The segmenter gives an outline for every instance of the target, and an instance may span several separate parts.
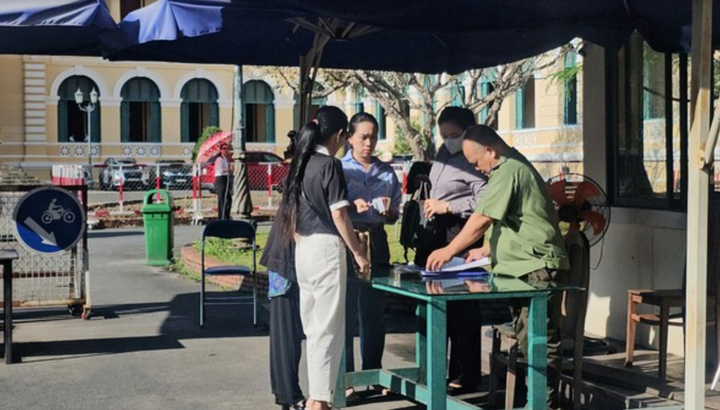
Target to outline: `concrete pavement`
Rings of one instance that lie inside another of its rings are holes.
[[[14,336],[18,363],[8,366],[0,364],[0,409],[10,410],[75,409],[277,409],[269,389],[268,338],[266,329],[252,327],[251,306],[209,307],[206,330],[198,327],[198,283],[159,268],[144,265],[144,238],[141,229],[116,229],[90,232],[91,274],[93,317],[88,321],[70,317],[65,309],[18,310]],[[414,358],[412,333],[388,334],[385,364],[396,367]],[[202,227],[175,227],[177,247],[200,237]],[[411,402],[395,400],[354,406],[359,409],[417,408]]]

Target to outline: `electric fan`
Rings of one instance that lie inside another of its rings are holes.
[[[551,198],[555,204],[560,223],[560,230],[565,238],[571,229],[576,229],[584,234],[591,246],[597,244],[605,234],[608,228],[610,220],[610,209],[605,193],[595,181],[581,174],[570,173],[555,176],[548,180],[548,185]]]
[[[584,175],[570,173],[556,176],[547,181],[550,196],[555,205],[570,266],[567,284],[575,287],[588,289],[590,284],[590,247],[600,242],[607,231],[610,220],[610,210],[606,195],[597,183]],[[584,337],[584,326],[589,292],[569,292],[566,296],[565,307],[561,321],[561,329],[563,336],[563,346],[566,356],[572,354],[573,361],[578,364],[584,355],[592,355],[613,353],[616,349],[609,343],[601,339]],[[579,367],[574,367],[574,378],[579,380],[581,376]],[[575,345],[582,346],[582,349],[574,349]]]

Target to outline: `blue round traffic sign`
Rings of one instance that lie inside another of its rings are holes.
[[[14,210],[13,221],[17,240],[29,250],[41,253],[58,253],[74,247],[84,234],[86,225],[86,216],[82,205],[75,194],[58,187],[49,186],[37,188],[27,193],[18,203]]]

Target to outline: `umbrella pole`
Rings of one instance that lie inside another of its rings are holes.
[[[693,0],[692,36],[692,79],[691,102],[692,120],[689,139],[689,161],[687,219],[686,316],[685,321],[686,330],[685,357],[685,409],[705,409],[705,376],[707,288],[707,259],[708,209],[710,176],[702,158],[703,150],[707,142],[710,125],[712,84],[710,80],[712,75],[711,67],[712,55],[712,14],[713,2],[709,0]]]
[[[235,140],[233,144],[235,152],[237,153],[233,174],[233,182],[232,186],[233,192],[231,208],[231,214],[239,214],[241,219],[251,219],[252,208],[253,210],[249,187],[249,180],[245,155],[245,140],[243,122],[243,112],[242,89],[243,85],[242,68],[241,66],[236,65],[234,71],[234,130]]]
[[[320,62],[324,48],[331,38],[325,34],[316,33],[312,47],[305,56],[300,56],[300,73],[299,77],[300,103],[300,127],[310,121],[310,110],[312,99],[312,95],[317,74],[319,70]]]

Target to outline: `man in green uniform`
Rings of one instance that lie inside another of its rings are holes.
[[[558,225],[558,220],[544,181],[527,159],[515,149],[508,146],[492,128],[482,125],[468,128],[464,138],[463,151],[466,158],[476,169],[489,177],[488,183],[475,211],[456,238],[447,246],[433,252],[427,260],[427,270],[438,270],[453,257],[474,243],[490,230],[490,239],[482,248],[471,250],[467,256],[468,261],[490,255],[494,273],[514,276],[537,288],[552,288],[557,283],[562,282],[569,266]],[[548,344],[548,408],[559,408],[558,390],[562,363],[559,325],[561,294],[552,292],[548,300],[547,340]],[[520,348],[527,353],[528,337],[528,305],[511,306]]]

